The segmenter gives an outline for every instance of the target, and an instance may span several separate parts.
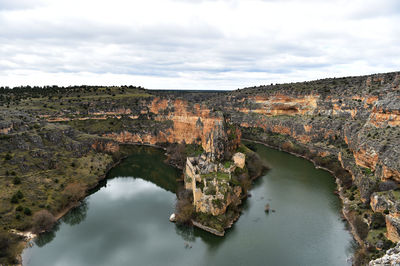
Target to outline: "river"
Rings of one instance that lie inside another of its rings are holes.
[[[181,173],[163,162],[165,158],[162,150],[143,146],[135,147],[132,154],[119,165],[110,171],[107,179],[89,196],[85,200],[81,206],[69,212],[58,224],[52,232],[42,235],[33,242],[33,246],[23,251],[23,265],[63,265],[67,266],[90,265],[266,265],[348,265],[348,258],[353,254],[355,243],[340,216],[341,203],[339,199],[333,192],[336,187],[333,177],[327,172],[316,168],[308,161],[283,152],[271,149],[259,144],[255,144],[257,153],[270,165],[271,169],[254,183],[250,197],[245,201],[243,213],[239,219],[223,238],[215,236],[197,229],[181,227],[169,222],[168,218],[173,211],[176,198],[175,192],[178,185],[177,179]],[[275,212],[265,213],[264,206],[268,203]]]

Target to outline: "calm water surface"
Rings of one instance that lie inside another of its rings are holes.
[[[169,265],[348,265],[347,260],[353,251],[354,241],[340,218],[340,201],[333,193],[335,186],[333,178],[325,171],[315,169],[308,161],[256,144],[258,154],[269,163],[272,169],[256,182],[251,192],[252,196],[246,201],[242,216],[223,238],[214,236],[200,230],[181,227],[169,222],[168,218],[173,211],[176,197],[174,193],[178,185],[176,179],[180,174],[177,170],[163,163],[164,158],[163,151],[148,147],[136,147],[133,155],[111,171],[107,180],[77,208],[65,216],[53,232],[40,236],[34,243],[33,247],[26,249],[23,254],[24,265]],[[266,215],[263,209],[267,202],[276,212]]]

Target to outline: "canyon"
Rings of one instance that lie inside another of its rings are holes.
[[[28,200],[39,202],[31,208],[35,212],[44,206],[55,214],[61,211],[60,196],[69,183],[80,183],[86,190],[97,184],[101,178],[125,153],[123,144],[144,144],[165,147],[181,143],[194,145],[213,160],[222,161],[233,156],[241,137],[304,157],[314,162],[316,166],[326,168],[336,177],[339,194],[343,203],[343,215],[349,222],[352,231],[360,246],[360,255],[364,260],[380,257],[400,239],[399,182],[400,178],[400,72],[357,77],[335,78],[304,82],[252,87],[228,92],[154,91],[136,87],[123,87],[47,88],[45,96],[31,88],[1,89],[0,128],[0,155],[4,159],[0,174],[3,178],[1,186],[10,188],[2,196],[1,215],[1,225],[6,228],[16,227],[21,230],[27,229],[31,218],[27,216],[25,221],[17,220],[14,205],[8,200],[20,189]],[[24,180],[22,186],[12,182],[16,175]],[[27,187],[37,182],[36,189],[28,191]],[[183,168],[185,164],[177,163],[178,167]]]

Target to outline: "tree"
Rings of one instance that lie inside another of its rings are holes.
[[[33,217],[32,226],[32,231],[35,233],[40,233],[45,231],[49,231],[53,226],[56,221],[55,217],[48,211],[46,210],[43,210],[36,212]]]
[[[194,209],[194,207],[192,203],[193,200],[191,191],[187,190],[183,190],[178,193],[178,198],[176,203],[175,210],[176,219],[177,223],[182,224],[189,223],[191,220],[193,215]]]
[[[68,204],[77,202],[85,196],[85,194],[86,188],[81,185],[77,183],[73,183],[68,185],[67,185],[62,194],[62,200],[63,206],[67,206]]]

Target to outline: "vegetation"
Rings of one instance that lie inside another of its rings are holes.
[[[71,204],[74,204],[80,200],[85,196],[86,189],[82,184],[76,183],[72,183],[67,186],[62,193],[62,202],[63,206],[67,206]]]
[[[49,231],[53,226],[56,221],[55,217],[48,211],[46,210],[40,210],[34,214],[32,221],[32,231],[37,234],[45,231]]]
[[[168,162],[169,163],[179,167],[179,168],[183,168],[186,162],[186,158],[189,157],[197,156],[201,155],[204,151],[202,147],[199,145],[195,144],[175,143],[171,143],[173,144],[168,144],[166,149],[167,153],[169,156],[167,160]]]
[[[189,190],[182,190],[178,193],[178,197],[175,208],[176,220],[177,224],[186,224],[190,223],[193,216],[194,210],[192,194],[193,193]]]

